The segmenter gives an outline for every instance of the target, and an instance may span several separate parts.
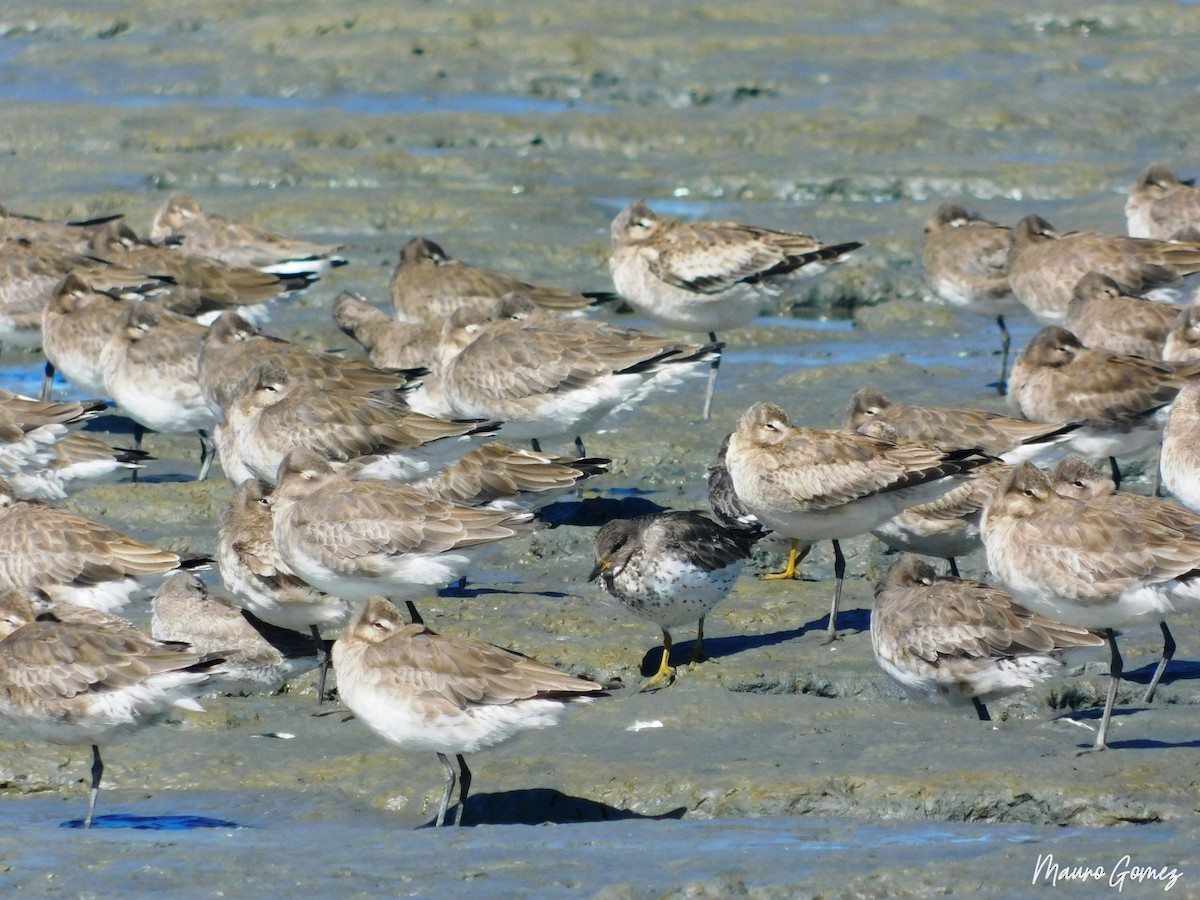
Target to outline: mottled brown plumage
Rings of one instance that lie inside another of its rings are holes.
[[[538,509],[578,486],[585,479],[608,472],[612,459],[560,457],[529,450],[515,448],[499,442],[488,442],[466,454],[439,473],[413,483],[414,487],[427,492],[432,496],[469,506],[519,507]]]
[[[585,309],[603,295],[577,293],[556,288],[536,285],[506,274],[465,264],[449,256],[440,246],[424,237],[415,237],[402,248],[391,278],[391,297],[394,312],[398,318],[410,321],[442,320],[464,306],[477,306],[480,300],[494,300],[512,292],[521,292],[541,307],[557,311],[572,311]]]
[[[871,616],[871,635],[875,657],[886,673],[907,688],[933,700],[974,701],[981,718],[990,718],[982,700],[1023,690],[1049,678],[1060,669],[1062,652],[1082,648],[1099,649],[1105,641],[1086,629],[1057,622],[1027,610],[998,588],[956,577],[938,576],[930,565],[914,556],[904,555],[895,562],[875,588],[875,604]]]
[[[361,344],[375,366],[405,368],[415,366],[428,366],[435,362],[444,324],[443,320],[409,322],[395,320],[353,292],[344,291],[335,299],[332,309],[334,321],[341,330]]]
[[[316,646],[309,634],[273,626],[218,595],[210,594],[204,582],[189,572],[177,572],[167,578],[152,598],[151,630],[154,638],[161,641],[180,642],[196,653],[219,655],[225,660],[207,689],[237,694],[278,692],[291,679],[317,667],[323,649]]]
[[[497,423],[482,423],[478,420],[447,420],[412,411],[398,393],[348,390],[299,377],[277,362],[267,362],[256,366],[235,392],[226,410],[226,421],[218,428],[223,469],[236,484],[251,476],[273,484],[282,458],[295,447],[306,447],[336,462],[351,462],[356,474],[410,480],[428,476],[470,450],[478,441],[495,432]]]
[[[0,204],[0,243],[23,240],[35,243],[55,245],[75,253],[86,253],[90,241],[97,230],[113,220],[121,218],[121,214],[113,214],[76,222],[61,222],[13,212]]]
[[[1015,226],[1008,258],[1008,276],[1016,297],[1044,324],[1063,324],[1074,287],[1087,272],[1095,271],[1110,277],[1125,291],[1139,295],[1156,289],[1167,288],[1183,297],[1192,289],[1194,279],[1188,278],[1200,272],[1200,243],[1178,243],[1085,232],[1059,233],[1045,219],[1028,215]]]
[[[336,254],[341,246],[323,244],[287,237],[257,225],[205,212],[194,198],[177,192],[167,198],[154,216],[149,235],[151,240],[178,248],[188,255],[215,259],[229,266],[246,267],[278,273],[294,274],[303,272],[318,273],[347,262]]]
[[[129,302],[93,288],[88,281],[74,273],[61,281],[41,316],[42,347],[49,364],[42,392],[43,399],[49,399],[54,370],[62,375],[77,389],[92,396],[107,395],[99,359],[104,347],[115,332]]]
[[[8,483],[0,482],[0,590],[41,588],[53,599],[110,611],[121,607],[140,586],[138,579],[174,570],[182,563],[178,554],[146,544],[69,510],[48,506],[40,502],[18,500]]]
[[[90,252],[105,260],[150,275],[169,278],[179,285],[194,290],[201,299],[196,301],[199,313],[201,300],[212,311],[248,304],[258,304],[273,300],[290,287],[279,277],[250,267],[228,266],[215,260],[191,256],[142,240],[121,222],[114,222],[99,231],[92,240]]]
[[[1019,309],[1007,277],[1007,255],[1011,239],[1011,229],[973,213],[956,204],[944,202],[926,221],[922,251],[922,264],[926,279],[939,297],[954,306],[982,315],[999,316]]]
[[[956,485],[948,476],[966,472],[992,460],[972,450],[944,451],[935,447],[907,442],[899,444],[850,431],[831,431],[793,426],[783,410],[771,403],[757,403],[743,414],[730,440],[726,461],[736,494],[762,524],[784,536],[807,542],[828,539],[834,542],[836,587],[830,616],[829,636],[836,636],[836,618],[845,566],[838,540],[868,532],[910,506],[935,499]]]
[[[1131,192],[1125,207],[1128,231],[1131,236],[1166,240],[1172,238],[1179,231],[1200,226],[1200,189],[1178,178],[1165,164],[1154,164],[1142,173]]]
[[[1124,292],[1118,284],[1107,276],[1097,272],[1089,272],[1075,286],[1066,314],[1065,327],[1077,336],[1084,346],[1152,359],[1163,359],[1163,345],[1181,310],[1174,304],[1151,300]]]
[[[892,402],[874,388],[862,388],[851,397],[845,422],[846,430],[858,430],[871,421],[883,423],[894,429],[899,437],[945,450],[974,449],[1010,462],[1035,458],[1068,439],[1074,427],[1070,424],[1034,422],[984,410],[919,406]]]
[[[1107,629],[1111,657],[1109,694],[1094,747],[1104,749],[1122,665],[1113,630],[1138,623],[1159,623],[1164,629],[1164,654],[1146,695],[1149,700],[1175,647],[1165,623],[1171,614],[1200,605],[1200,517],[1174,504],[1147,497],[1117,492],[1081,500],[1056,494],[1050,477],[1028,463],[1018,466],[1000,486],[984,514],[982,530],[990,570],[1015,599],[1036,612],[1073,625]]]
[[[466,346],[444,365],[442,383],[443,398],[458,416],[503,419],[502,435],[511,439],[534,439],[587,432],[613,410],[630,408],[655,389],[669,385],[712,360],[720,345],[687,343],[627,328],[580,320],[560,320],[541,315],[509,316],[503,310],[487,318],[461,311],[452,316],[443,337],[443,345],[457,341],[456,331],[465,336]]]
[[[139,450],[143,431],[147,429],[168,433],[198,432],[202,453],[198,481],[206,477],[214,455],[210,432],[217,420],[202,394],[197,372],[198,360],[208,329],[192,320],[145,303],[129,303],[100,355],[100,366],[107,393],[135,423],[135,447]]]
[[[396,390],[405,386],[410,378],[422,374],[423,370],[388,371],[359,360],[350,359],[264,334],[254,325],[233,311],[227,311],[214,321],[205,337],[198,363],[198,378],[208,404],[215,411],[222,411],[229,405],[236,389],[255,367],[268,363],[277,364],[297,378],[316,387],[326,387],[364,392]]]
[[[92,781],[84,827],[90,827],[103,770],[99,747],[162,719],[173,707],[202,710],[194,699],[223,660],[147,638],[131,626],[111,618],[103,622],[61,621],[52,614],[36,617],[27,597],[9,590],[0,596],[0,721],[20,735],[59,744],[91,744],[93,751]]]
[[[1037,334],[1015,362],[1010,385],[1010,398],[1027,418],[1041,422],[1116,418],[1136,416],[1170,403],[1183,385],[1200,373],[1200,364],[1177,365],[1085,347],[1075,335],[1065,329],[1049,326]]]
[[[301,448],[291,451],[280,466],[279,483],[272,500],[274,539],[287,567],[314,587],[346,599],[360,601],[380,592],[405,600],[417,599],[431,589],[459,580],[475,548],[540,528],[531,513],[468,507],[435,498],[409,485],[367,479],[354,480],[332,468],[318,453]]]
[[[369,729],[402,748],[436,751],[447,779],[434,824],[444,825],[456,776],[446,754],[457,754],[460,777],[459,809],[464,811],[472,775],[462,755],[497,744],[521,730],[554,725],[568,703],[585,701],[606,695],[602,685],[560,671],[515,652],[476,639],[439,634],[420,624],[406,624],[396,606],[378,596],[369,598],[332,649],[341,699]]]

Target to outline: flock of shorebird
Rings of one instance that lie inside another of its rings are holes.
[[[99,747],[213,691],[276,691],[293,675],[319,667],[318,700],[331,662],[341,702],[388,742],[438,753],[446,778],[435,824],[447,822],[456,781],[460,823],[472,775],[463,756],[527,729],[552,725],[568,705],[606,695],[609,687],[480,640],[437,633],[424,624],[416,603],[462,577],[477,549],[545,527],[537,509],[609,470],[612,460],[586,456],[583,436],[628,414],[646,395],[708,372],[703,418],[708,419],[722,346],[716,333],[749,324],[798,277],[816,274],[862,246],[727,222],[672,222],[636,201],[613,220],[610,268],[616,293],[572,293],[466,265],[423,237],[404,246],[391,280],[393,316],[348,291],[333,302],[335,323],[365,347],[366,363],[269,336],[258,329],[271,301],[344,263],[338,248],[292,239],[205,212],[191,197],[172,195],[141,238],[118,216],[74,224],[0,214],[0,343],[42,347],[48,360],[42,399],[0,394],[0,721],[22,735],[94,748],[86,826],[91,824],[103,769]],[[946,203],[927,223],[922,261],[931,287],[947,302],[997,318],[1003,332],[1008,396],[1022,417],[898,404],[867,387],[852,397],[844,429],[803,428],[773,403],[752,404],[722,443],[707,477],[712,513],[669,511],[610,522],[596,532],[592,580],[663,631],[661,666],[643,689],[670,684],[671,627],[699,621],[692,662],[703,660],[703,617],[729,593],[759,540],[790,540],[786,579],[814,541],[833,541],[835,583],[826,639],[833,640],[846,565],[839,541],[870,533],[904,553],[877,585],[870,637],[881,668],[904,686],[931,698],[968,701],[987,719],[985,700],[1039,683],[1077,655],[1109,649],[1111,685],[1094,747],[1103,749],[1122,668],[1116,633],[1143,623],[1161,626],[1165,650],[1145,696],[1151,698],[1175,648],[1166,618],[1200,601],[1200,479],[1200,360],[1192,280],[1200,278],[1200,192],[1158,165],[1142,176],[1127,205],[1131,237],[1057,231],[1033,215],[1009,229]],[[200,434],[202,479],[215,458],[236,489],[219,522],[217,564],[229,597],[212,596],[194,572],[212,562],[155,548],[53,504],[75,486],[140,468],[144,430]],[[55,371],[84,395],[109,398],[135,423],[136,449],[117,451],[79,430],[105,403],[50,399]],[[1180,503],[1120,491],[1117,458],[1161,443],[1162,483]],[[587,318],[588,309],[617,296],[668,330],[707,333],[707,342],[684,341]],[[1047,325],[1007,370],[1006,315],[1023,307]],[[151,638],[115,616],[137,593],[154,591]],[[995,585],[959,579],[955,558],[983,547]],[[540,440],[574,437],[578,456],[544,454]],[[1069,451],[1111,461],[1111,477]],[[950,560],[945,576],[912,553]],[[1029,460],[1059,456],[1051,473]],[[1182,306],[1145,296],[1168,290]]]

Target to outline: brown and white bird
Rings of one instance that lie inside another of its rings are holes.
[[[246,317],[262,322],[269,314],[267,304],[287,292],[306,287],[311,281],[310,275],[282,276],[243,266],[229,266],[214,259],[189,256],[172,249],[143,240],[121,222],[113,222],[101,229],[93,239],[90,252],[102,259],[147,275],[168,278],[179,288],[175,303],[190,302],[193,308],[187,314],[201,317],[206,323],[227,309],[236,308]]]
[[[128,304],[100,355],[100,367],[107,393],[134,423],[135,449],[140,449],[145,430],[169,433],[197,432],[201,445],[201,461],[197,481],[206,479],[213,460],[214,448],[211,433],[217,420],[205,399],[199,383],[197,367],[207,328],[186,317],[157,308],[151,304],[135,302]]]
[[[953,576],[939,576],[929,564],[912,555],[902,555],[875,587],[875,604],[871,614],[871,636],[874,655],[881,668],[900,685],[929,701],[972,702],[980,720],[991,720],[985,701],[1032,687],[1054,676],[1064,667],[1063,654],[1073,650],[1098,650],[1106,641],[1085,628],[1063,624],[1027,610],[998,588]]]
[[[730,592],[760,535],[747,530],[727,528],[694,511],[665,511],[628,519],[616,519],[601,527],[595,537],[596,562],[587,580],[600,580],[607,592],[634,614],[659,625],[663,638],[663,650],[658,671],[641,689],[651,690],[674,679],[675,671],[669,661],[672,644],[671,628],[698,620],[697,639],[689,662],[693,665],[706,659],[703,649],[704,617]]]
[[[950,477],[994,460],[973,450],[944,451],[938,448],[909,442],[898,444],[854,432],[814,429],[792,425],[784,411],[774,404],[759,402],[743,413],[730,440],[726,462],[736,494],[762,524],[781,535],[804,542],[833,541],[836,584],[829,617],[828,640],[836,638],[836,621],[846,564],[838,541],[869,532],[909,506],[933,500],[949,491],[958,483]]]
[[[893,550],[946,559],[952,576],[959,577],[957,559],[983,547],[979,526],[983,510],[1000,482],[1011,468],[1010,464],[997,461],[980,466],[961,476],[957,485],[935,499],[908,507],[871,530],[872,534]],[[866,421],[858,428],[857,432],[895,443],[902,443],[906,440],[890,425],[882,421]]]
[[[406,624],[398,608],[380,596],[370,597],[332,648],[340,699],[373,732],[401,748],[436,752],[446,778],[434,825],[445,825],[456,778],[450,755],[458,762],[458,822],[461,826],[472,776],[463,755],[493,746],[523,730],[545,728],[557,723],[568,705],[607,696],[603,685],[565,673],[518,653],[472,638],[439,634],[418,623]]]
[[[617,293],[639,312],[666,328],[708,333],[710,342],[717,343],[717,332],[748,325],[797,278],[819,274],[863,245],[859,241],[827,245],[810,236],[724,221],[681,222],[659,217],[643,200],[628,205],[611,223],[612,248],[608,264]],[[720,357],[713,359],[702,419],[708,421]]]
[[[561,312],[584,310],[596,303],[612,299],[612,295],[604,292],[577,293],[557,288],[535,285],[510,275],[465,264],[448,255],[439,245],[424,237],[415,237],[402,248],[391,278],[391,298],[396,318],[408,321],[442,320],[464,306],[471,307],[481,301],[492,301],[512,292],[524,294],[541,308]]]
[[[283,363],[265,362],[256,367],[232,395],[225,410],[225,421],[217,426],[217,442],[226,475],[237,484],[252,477],[274,484],[281,460],[294,448],[305,447],[339,465],[345,463],[359,476],[409,481],[433,475],[498,431],[499,423],[474,419],[448,420],[412,411],[397,392],[349,390],[295,375]]]
[[[1165,428],[1160,459],[1161,483],[1181,504],[1194,512],[1200,513],[1200,381],[1195,381],[1184,386],[1177,396],[1170,410]]]
[[[107,408],[104,403],[92,400],[56,402],[34,400],[0,388],[0,479],[23,474],[33,474],[51,465],[55,460],[55,447],[63,440]]]
[[[47,359],[41,394],[42,400],[50,400],[55,372],[66,379],[79,391],[91,397],[107,396],[100,359],[104,347],[115,332],[130,302],[95,288],[85,279],[73,273],[60,282],[42,312],[41,331],[42,346]]]
[[[1179,306],[1126,293],[1114,280],[1098,272],[1088,272],[1075,286],[1066,314],[1065,327],[1077,336],[1085,346],[1150,359],[1162,359],[1164,344],[1181,311]]]
[[[335,299],[331,310],[337,327],[361,345],[374,365],[385,368],[428,367],[435,361],[444,324],[442,320],[408,322],[395,319],[373,305],[360,295],[350,291],[342,291]]]
[[[168,197],[155,214],[149,234],[150,240],[180,249],[187,255],[215,259],[229,266],[248,267],[280,275],[321,274],[333,267],[345,265],[347,261],[338,255],[339,245],[322,244],[288,237],[251,223],[236,220],[204,211],[198,201],[188,195],[177,192]]]
[[[136,593],[152,591],[162,576],[180,567],[191,568],[210,562],[206,557],[182,558],[179,554],[151,546],[70,510],[48,506],[40,502],[19,500],[8,483],[0,481],[0,590],[26,591],[39,588],[55,601],[68,602],[106,612],[122,609]]]
[[[1054,452],[1069,440],[1077,425],[1065,422],[1049,423],[1016,418],[985,410],[947,407],[933,407],[893,402],[876,389],[867,387],[856,391],[850,400],[844,426],[848,430],[857,430],[869,423],[883,423],[895,430],[898,436],[907,440],[939,447],[944,450],[975,449],[1006,462],[1015,462],[1037,459]]]
[[[164,283],[162,279],[126,269],[103,260],[76,253],[55,244],[34,243],[24,240],[0,241],[0,344],[17,347],[34,347],[39,346],[43,312],[64,279],[74,277],[86,281],[90,287],[123,299],[146,296],[160,289]]]
[[[1189,305],[1180,310],[1165,339],[1159,357],[1166,361],[1178,363],[1200,362],[1200,306]]]
[[[560,457],[490,441],[471,451],[445,467],[442,471],[420,480],[412,482],[412,486],[437,498],[469,506],[503,509],[540,509],[572,490],[580,490],[584,480],[608,472],[613,460],[599,457],[582,458]]]
[[[0,204],[0,242],[24,241],[56,245],[75,253],[86,253],[91,239],[96,231],[111,221],[122,218],[122,214],[111,214],[73,222],[62,222],[14,212]]]
[[[1098,272],[1112,279],[1125,291],[1139,295],[1156,291],[1155,299],[1187,300],[1200,282],[1200,242],[1172,242],[1087,232],[1058,232],[1045,219],[1032,215],[1024,218],[1013,228],[1013,238],[1008,257],[1008,276],[1015,295],[1043,324],[1063,325],[1074,286],[1089,272]]]
[[[272,486],[255,478],[239,484],[221,515],[217,538],[217,560],[223,582],[234,603],[266,623],[293,631],[310,634],[319,659],[318,702],[324,701],[329,657],[321,629],[337,629],[346,622],[355,608],[354,603],[311,586],[288,568],[275,544],[271,504]]]
[[[20,499],[52,501],[65,499],[73,491],[89,486],[108,483],[142,468],[153,457],[141,451],[110,446],[107,442],[86,432],[73,432],[58,441],[50,450],[51,458],[44,466],[3,475]]]
[[[971,212],[954,203],[942,203],[925,223],[922,251],[922,266],[927,281],[937,296],[950,305],[970,313],[994,318],[1001,333],[1002,355],[1001,386],[1005,380],[1011,340],[1004,316],[1023,310],[1012,291],[1007,275],[1007,257],[1011,239],[1011,229]]]
[[[627,328],[583,320],[564,320],[537,313],[509,315],[507,304],[489,317],[461,310],[448,321],[442,344],[462,340],[465,346],[442,367],[442,396],[457,417],[502,420],[501,436],[508,440],[538,440],[563,435],[574,435],[580,454],[585,456],[581,436],[611,414],[630,409],[654,391],[671,387],[713,360],[720,345],[688,343]],[[511,302],[520,306],[521,297],[512,297]]]
[[[394,390],[406,387],[412,379],[426,372],[422,369],[382,369],[360,360],[351,359],[266,334],[234,311],[227,311],[214,321],[205,336],[198,362],[198,379],[207,402],[214,412],[222,415],[237,388],[253,369],[266,363],[278,364],[291,374],[315,385],[368,392]]]
[[[1134,237],[1168,240],[1180,231],[1200,226],[1200,192],[1191,181],[1183,181],[1164,164],[1154,164],[1143,172],[1131,192],[1126,204],[1127,230]]]
[[[1069,443],[1077,452],[1089,457],[1109,458],[1116,466],[1116,459],[1159,444],[1171,404],[1184,384],[1200,375],[1200,363],[1173,364],[1084,347],[1075,335],[1060,327],[1048,326],[1036,335],[1015,361],[1009,383],[1009,402],[1027,418],[1036,422],[1079,421],[1085,423],[1071,434]],[[1119,470],[1114,469],[1114,477],[1119,481]]]
[[[292,679],[317,667],[320,657],[329,648],[316,648],[309,635],[264,622],[220,595],[210,594],[204,582],[190,572],[176,572],[167,578],[152,598],[151,633],[155,640],[186,644],[194,653],[220,655],[224,662],[205,690],[232,694],[277,693]]]
[[[0,723],[17,735],[56,744],[91,746],[93,757],[88,805],[83,827],[91,827],[104,768],[100,748],[165,718],[174,709],[203,710],[194,698],[203,692],[223,660],[218,656],[195,653],[182,646],[149,639],[131,626],[113,618],[103,623],[63,621],[53,614],[36,615],[26,596],[10,590],[0,594]]]
[[[530,512],[469,507],[438,499],[414,487],[400,483],[367,479],[355,480],[334,470],[326,459],[313,451],[298,447],[284,458],[271,502],[274,540],[286,567],[314,587],[345,600],[362,603],[367,597],[382,593],[410,603],[433,590],[459,580],[471,560],[485,545],[543,527]]]
[[[1164,640],[1163,655],[1144,698],[1149,701],[1176,647],[1165,621],[1177,612],[1200,607],[1200,517],[1175,504],[1148,497],[1117,492],[1082,500],[1056,493],[1049,475],[1024,462],[1003,481],[984,513],[982,528],[989,569],[1013,598],[1027,608],[1061,622],[1092,629],[1104,629],[1110,652],[1110,685],[1094,748],[1104,749],[1123,664],[1116,642],[1116,630],[1144,624],[1159,624]]]

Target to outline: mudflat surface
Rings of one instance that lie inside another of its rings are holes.
[[[805,425],[839,425],[852,391],[870,383],[896,400],[999,408],[995,326],[928,301],[918,262],[922,223],[939,201],[955,200],[1008,223],[1035,211],[1061,227],[1122,231],[1124,194],[1145,165],[1160,159],[1191,175],[1188,136],[1198,132],[1193,65],[1200,11],[1194,4],[703,4],[523,3],[417,4],[223,3],[186,11],[170,3],[50,4],[9,5],[0,16],[1,202],[15,210],[68,219],[121,211],[141,230],[170,190],[188,190],[209,208],[299,235],[342,243],[351,263],[278,308],[269,330],[322,347],[357,351],[328,318],[330,299],[350,287],[385,305],[394,254],[415,233],[431,237],[460,259],[579,289],[607,288],[608,221],[631,199],[643,197],[665,214],[733,219],[869,243],[852,262],[801,288],[754,327],[730,333],[712,422],[698,424],[703,380],[652,400],[610,431],[588,436],[588,452],[614,458],[613,473],[546,513],[558,527],[499,547],[470,572],[470,585],[421,604],[432,627],[475,635],[625,688],[570,715],[553,731],[529,733],[471,760],[476,779],[464,830],[416,831],[435,811],[442,775],[433,756],[398,752],[341,715],[317,716],[311,676],[278,697],[210,698],[206,712],[145,732],[108,751],[99,815],[207,817],[210,826],[175,832],[57,827],[82,815],[90,751],[0,740],[0,883],[37,896],[170,890],[183,897],[298,889],[346,894],[683,895],[926,895],[964,886],[1009,896],[1031,887],[1040,858],[1106,869],[1105,890],[1123,864],[1181,870],[1172,894],[1200,892],[1196,862],[1200,727],[1195,615],[1178,620],[1179,654],[1152,706],[1137,699],[1158,655],[1158,632],[1129,635],[1122,644],[1133,681],[1122,690],[1109,753],[1088,753],[1107,679],[1098,663],[992,707],[995,722],[909,700],[874,664],[866,631],[874,581],[891,560],[873,538],[849,541],[841,641],[822,643],[832,584],[831,550],[819,546],[794,584],[757,579],[779,563],[779,547],[762,548],[730,597],[707,619],[707,661],[654,695],[636,691],[658,654],[658,633],[587,583],[594,528],[616,514],[704,506],[704,469],[743,408],[768,398]],[[229,487],[219,476],[195,485],[195,438],[150,435],[146,448],[160,457],[143,484],[95,488],[69,501],[73,508],[175,549],[210,552]],[[40,375],[40,355],[4,352],[4,386],[29,388]],[[1122,895],[1159,893],[1166,884],[1124,878]],[[1013,320],[1015,348],[1037,331],[1033,320]],[[129,433],[115,416],[98,423],[122,443]],[[687,659],[693,633],[679,629],[676,659]],[[1132,489],[1145,491],[1144,464],[1133,464]],[[970,557],[963,574],[984,576],[983,557]]]

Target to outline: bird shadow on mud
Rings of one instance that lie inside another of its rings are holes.
[[[516,584],[511,587],[494,584],[482,584],[478,587],[464,586],[458,584],[439,589],[436,593],[438,597],[461,599],[474,599],[482,596],[499,595],[539,597],[546,597],[554,599],[564,599],[572,595],[565,592],[541,590],[517,589]]]
[[[790,629],[760,634],[735,635],[719,637],[705,636],[703,647],[706,659],[719,659],[756,649],[774,646],[800,638],[810,633],[820,633],[823,637],[828,625],[828,614],[819,619],[804,624],[797,629]],[[856,609],[838,612],[839,636],[869,630],[869,610]],[[675,642],[672,648],[670,665],[681,666],[690,662],[695,645],[694,639]],[[657,644],[646,652],[641,663],[641,674],[648,677],[657,672],[662,655],[662,644]]]
[[[588,799],[569,795],[555,789],[534,788],[476,794],[469,797],[462,818],[463,826],[488,825],[522,825],[565,824],[631,820],[670,820],[683,818],[687,808],[680,807],[658,815],[644,815]],[[432,827],[432,822],[422,827]]]
[[[1142,738],[1135,738],[1126,740],[1107,740],[1108,750],[1200,748],[1200,739],[1173,742]],[[1103,706],[1097,706],[1093,708],[1070,711],[1056,717],[1054,721],[1069,721],[1076,725],[1085,720],[1093,720],[1098,723],[1103,714]],[[1153,706],[1138,704],[1137,705],[1116,707],[1112,712],[1113,721],[1129,716],[1134,716],[1151,711]],[[1077,744],[1078,750],[1086,752],[1093,750],[1093,744],[1089,742]]]
[[[1160,682],[1159,688],[1181,681],[1200,679],[1200,662],[1175,658],[1171,660]],[[1121,680],[1148,685],[1158,664],[1156,661],[1131,671],[1124,671]]]
[[[615,519],[626,519],[664,511],[668,508],[640,496],[623,496],[619,498],[609,497],[590,497],[579,500],[563,500],[549,504],[539,511],[538,518],[554,527],[562,525],[599,527]]]

